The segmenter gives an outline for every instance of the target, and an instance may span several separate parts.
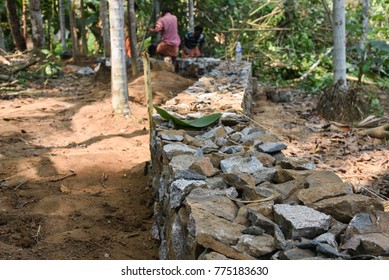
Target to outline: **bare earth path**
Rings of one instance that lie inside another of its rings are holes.
[[[146,109],[144,105],[132,102],[130,106],[135,119],[111,115],[110,85],[99,77],[88,77],[80,78],[69,74],[59,79],[51,81],[47,87],[37,83],[28,85],[29,90],[14,98],[0,98],[0,259],[158,259],[158,243],[150,237],[153,211],[153,198],[148,186],[148,178],[145,172],[145,166],[150,157],[149,153]],[[175,77],[161,74],[162,90],[155,95],[161,96],[174,92],[173,83],[180,90],[189,86],[192,81],[186,80],[182,83]],[[143,77],[130,83],[130,95],[141,97],[143,93]],[[157,90],[159,80],[155,79]],[[166,85],[167,81],[171,81],[172,85]]]

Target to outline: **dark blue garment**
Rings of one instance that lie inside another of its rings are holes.
[[[185,35],[184,40],[184,44],[187,48],[192,49],[196,47],[196,46],[200,46],[204,43],[205,39],[205,38],[204,34],[200,34],[199,38],[196,40],[195,36],[193,31],[190,31]]]

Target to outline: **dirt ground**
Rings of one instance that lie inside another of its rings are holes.
[[[0,259],[158,259],[158,243],[149,236],[153,221],[153,200],[148,181],[146,163],[150,160],[147,115],[145,106],[138,102],[131,102],[130,107],[135,119],[112,115],[110,94],[109,73],[103,73],[95,77],[78,77],[72,74],[66,74],[61,78],[51,80],[45,87],[41,82],[28,85],[22,93],[14,96],[4,95],[0,99]],[[152,72],[156,103],[188,87],[194,82],[171,73]],[[142,100],[144,81],[141,77],[129,82],[129,91],[134,100]]]
[[[146,109],[143,103],[143,77],[130,81],[129,92],[132,101],[130,105],[134,118],[125,118],[111,114],[111,106],[109,77],[103,73],[93,77],[78,77],[73,74],[66,74],[61,78],[51,80],[46,86],[41,82],[27,85],[22,92],[14,96],[2,95],[0,99],[0,259],[158,259],[158,243],[150,237],[150,231],[153,221],[153,197],[149,188],[146,164],[150,158]],[[372,187],[384,194],[388,189],[389,173],[388,143],[365,137],[356,137],[351,129],[332,125],[316,116],[313,110],[314,99],[310,97],[296,97],[292,103],[278,104],[267,101],[264,95],[259,95],[254,106],[253,119],[263,128],[278,135],[288,146],[287,154],[311,158],[322,169],[331,169],[344,179]],[[191,85],[193,81],[169,72],[153,71],[154,102],[159,103]],[[389,106],[389,94],[383,100]]]
[[[263,94],[258,96],[253,109],[253,118],[258,126],[275,135],[289,147],[283,152],[288,156],[294,156],[311,159],[315,164],[318,170],[330,170],[335,172],[342,180],[351,184],[355,191],[374,197],[383,202],[388,210],[389,190],[389,141],[358,135],[361,129],[340,123],[327,121],[319,116],[315,111],[318,96],[303,94],[294,94],[290,103],[271,103]],[[383,91],[371,86],[368,90],[379,98],[381,107],[384,108],[384,115],[380,118],[389,121],[389,91]]]

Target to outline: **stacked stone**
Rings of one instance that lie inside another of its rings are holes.
[[[285,157],[282,151],[288,147],[274,136],[251,125],[243,115],[233,112],[224,112],[219,122],[212,127],[203,130],[177,129],[156,117],[157,129],[152,146],[152,158],[153,188],[155,192],[155,222],[152,235],[160,241],[160,259],[345,259],[378,258],[389,255],[389,213],[384,211],[383,205],[373,198],[354,193],[352,186],[345,183],[333,172],[315,170],[315,164],[305,159]],[[244,95],[250,95],[250,74],[241,80]],[[243,100],[251,98],[243,97],[235,99],[239,105],[246,104]],[[223,72],[225,66],[221,65],[215,70]],[[247,64],[240,67],[251,67]],[[235,80],[235,75],[230,75]]]
[[[210,72],[218,66],[220,65],[221,61],[220,59],[210,58],[190,58],[182,59],[178,58],[177,61],[177,65],[178,71],[182,76],[198,78],[198,77],[203,76]]]

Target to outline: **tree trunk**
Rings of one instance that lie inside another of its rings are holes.
[[[27,4],[27,0],[23,0],[22,7],[22,15],[23,31],[23,36],[26,40],[27,36]]]
[[[359,43],[360,56],[359,69],[358,78],[358,82],[361,83],[363,74],[364,74],[364,65],[367,57],[366,46],[367,41],[368,37],[368,32],[369,26],[368,22],[369,18],[370,2],[369,0],[362,0],[362,15],[361,19],[362,23],[362,30],[361,39]]]
[[[0,49],[1,49],[5,51],[5,46],[4,37],[3,28],[1,28],[1,23],[0,26]]]
[[[345,0],[333,0],[333,42],[334,46],[333,57],[334,83],[338,85],[340,88],[345,89],[347,88],[346,72],[346,38],[345,27],[346,23],[345,10]]]
[[[87,35],[85,20],[85,13],[84,4],[84,0],[80,0],[81,19],[81,31],[82,47],[81,51],[83,55],[87,55],[88,54]]]
[[[104,57],[110,57],[110,45],[109,20],[107,8],[107,4],[106,0],[100,0],[100,19],[102,23],[103,38],[104,52]]]
[[[55,23],[54,18],[55,13],[56,15],[55,2],[54,0],[52,3],[51,1],[51,7],[50,11],[48,15],[46,15],[47,19],[47,43],[48,41],[50,51],[53,52],[54,47],[53,44],[53,36],[52,28]]]
[[[132,72],[133,76],[138,76],[139,72],[137,64],[137,58],[138,60],[136,47],[137,43],[136,28],[136,18],[134,5],[134,0],[129,0],[128,4],[129,10],[129,33],[130,39],[131,59],[131,64]]]
[[[128,87],[127,83],[126,60],[125,47],[124,24],[123,15],[124,13],[123,0],[109,0],[110,32],[111,30],[111,82],[112,104],[113,109],[115,113],[126,115],[131,114],[131,111],[128,104]]]
[[[5,52],[5,42],[3,30],[0,24],[0,49],[4,50]]]
[[[193,31],[194,29],[194,0],[188,0],[188,19],[189,17],[188,26],[188,31]]]
[[[34,50],[38,50],[42,49],[45,45],[45,39],[43,27],[43,22],[41,8],[41,4],[40,0],[30,0],[30,12],[31,16],[32,36]]]
[[[13,39],[15,45],[17,50],[21,51],[25,51],[26,49],[26,41],[21,32],[21,27],[19,22],[19,18],[17,12],[16,2],[13,0],[6,0],[6,6],[8,14],[8,18],[12,35]]]
[[[158,18],[159,17],[161,12],[160,9],[160,2],[159,0],[155,0],[154,2],[155,18],[155,22],[157,22]],[[156,41],[159,42],[161,38],[161,34],[159,33],[157,33],[156,36]]]
[[[65,12],[64,1],[67,1],[65,0],[59,0],[59,14],[60,30],[61,38],[62,50],[63,52],[67,50],[66,41],[66,27]]]
[[[70,29],[72,41],[72,45],[73,57],[77,57],[79,49],[78,44],[77,29],[75,15],[74,9],[74,5],[73,1],[75,0],[69,0],[68,5],[69,3],[69,15]]]

